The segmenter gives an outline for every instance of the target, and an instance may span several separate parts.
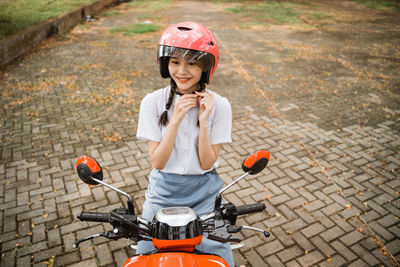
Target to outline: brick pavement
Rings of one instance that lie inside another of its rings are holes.
[[[267,212],[248,216],[239,220],[239,223],[270,229],[272,236],[266,240],[260,235],[249,232],[243,232],[245,247],[235,254],[236,261],[257,266],[264,261],[273,266],[278,262],[288,265],[336,264],[341,263],[364,265],[390,264],[389,258],[382,254],[380,244],[385,244],[387,251],[395,255],[399,254],[398,229],[398,182],[390,168],[400,165],[393,149],[398,141],[391,132],[391,122],[382,123],[378,128],[347,127],[340,133],[322,130],[312,124],[277,120],[252,114],[234,122],[233,144],[223,146],[220,173],[224,181],[228,183],[239,174],[240,158],[249,151],[267,147],[272,155],[269,167],[260,174],[253,176],[226,192],[225,198],[237,204],[251,203],[264,201],[268,204]],[[48,262],[53,255],[60,266],[84,260],[76,265],[105,265],[120,261],[134,252],[126,247],[128,242],[110,242],[100,239],[94,240],[95,248],[89,242],[83,243],[79,250],[72,249],[71,244],[77,238],[105,230],[106,225],[80,222],[73,218],[81,209],[106,211],[119,206],[122,197],[106,188],[100,187],[91,188],[77,179],[73,168],[76,158],[62,161],[63,169],[57,168],[49,169],[47,165],[28,163],[23,160],[1,164],[1,174],[4,182],[1,187],[2,205],[2,265],[7,266],[21,266],[28,262],[38,263]],[[92,150],[90,154],[102,162],[105,170],[105,180],[135,196],[137,208],[141,206],[147,183],[146,177],[149,165],[145,148],[140,141],[131,141],[121,148],[106,151]],[[39,172],[38,177],[49,177],[49,179],[38,178],[33,183],[26,179],[19,181],[20,174]],[[370,158],[363,152],[373,150],[376,155],[387,155],[378,161]],[[357,135],[368,136],[377,135],[377,139],[366,144]],[[273,146],[265,144],[266,135],[271,142],[277,142]],[[321,139],[330,143],[329,147],[319,145]],[[308,151],[319,152],[315,159]],[[372,167],[373,162],[379,162],[382,167]],[[243,141],[242,135],[247,136],[249,141]],[[351,131],[356,137],[346,134]]]
[[[79,222],[75,215],[82,210],[108,211],[119,206],[124,197],[104,187],[90,187],[78,180],[74,167],[77,156],[87,153],[96,158],[104,167],[105,180],[134,196],[137,208],[142,206],[150,167],[146,145],[135,139],[138,104],[144,94],[162,85],[164,81],[149,78],[158,73],[147,55],[154,52],[154,47],[148,44],[156,41],[159,33],[136,39],[106,35],[102,26],[120,23],[119,17],[104,20],[87,27],[77,27],[66,40],[56,41],[52,40],[2,73],[2,106],[0,180],[0,216],[1,266],[45,266],[52,263],[56,266],[121,266],[123,261],[134,253],[128,241],[109,241],[102,238],[81,244],[80,249],[73,249],[72,244],[77,238],[111,229],[106,224]],[[230,40],[228,32],[217,20],[216,33],[221,42],[221,52],[230,56],[221,58],[220,73],[216,72],[216,87],[227,85],[221,92],[230,99],[234,113],[233,132],[233,143],[224,145],[221,152],[221,165],[218,170],[226,184],[240,175],[240,164],[243,158],[254,150],[264,148],[271,152],[271,163],[262,173],[248,178],[226,192],[225,197],[236,204],[263,202],[267,204],[266,212],[241,218],[237,223],[267,229],[272,233],[269,239],[250,231],[242,231],[244,247],[234,252],[235,262],[249,266],[340,266],[390,266],[394,264],[391,257],[400,258],[399,140],[399,130],[395,119],[382,119],[379,123],[366,125],[354,123],[351,119],[343,121],[344,127],[335,128],[325,127],[329,122],[328,111],[321,106],[314,115],[319,117],[318,124],[288,113],[301,107],[296,98],[289,98],[291,105],[266,96],[258,89],[267,87],[255,69],[248,65]],[[209,3],[202,5],[189,2],[174,3],[175,11],[194,4],[198,13],[202,6],[209,8],[207,12],[221,12],[220,8]],[[126,57],[133,51],[137,51],[134,63]],[[241,94],[234,90],[234,85],[249,93]],[[137,13],[122,13],[124,19]],[[187,18],[192,14],[184,14],[179,20]],[[224,78],[235,72],[235,77]],[[120,89],[116,98],[115,87]],[[110,93],[114,101],[108,99]]]

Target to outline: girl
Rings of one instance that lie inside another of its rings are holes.
[[[211,79],[219,61],[219,52],[216,41],[213,35],[207,28],[200,24],[192,22],[185,22],[169,26],[163,33],[159,42],[158,60],[162,78],[171,78],[171,85],[145,96],[141,103],[137,135],[139,139],[146,140],[151,162],[154,168],[150,174],[149,183],[144,204],[142,217],[151,221],[157,210],[164,207],[177,206],[187,206],[193,208],[199,215],[213,210],[215,198],[223,183],[215,169],[218,165],[218,157],[222,143],[231,142],[231,108],[228,100],[205,88]],[[230,266],[234,266],[232,254],[229,243],[224,244],[204,238],[202,242],[196,249],[200,251],[217,254],[224,258]],[[149,252],[155,249],[150,241],[141,241],[138,245],[137,254]]]

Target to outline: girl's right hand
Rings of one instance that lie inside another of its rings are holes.
[[[197,95],[193,94],[185,94],[176,100],[178,101],[176,101],[173,114],[171,118],[171,123],[179,124],[181,122],[188,110],[197,106]]]

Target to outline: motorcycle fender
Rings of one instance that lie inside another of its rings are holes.
[[[163,253],[158,253],[149,255],[135,256],[130,258],[124,263],[123,267],[184,267],[188,266],[197,267],[228,267],[227,262],[222,258],[218,256],[212,255],[200,255],[188,253],[178,252],[167,252]]]

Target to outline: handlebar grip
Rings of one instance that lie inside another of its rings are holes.
[[[109,213],[91,212],[80,212],[76,217],[82,221],[103,222],[109,222],[110,218],[110,214]]]
[[[266,205],[262,203],[258,203],[254,204],[238,206],[237,209],[237,216],[255,212],[259,212],[263,211],[266,207]]]

